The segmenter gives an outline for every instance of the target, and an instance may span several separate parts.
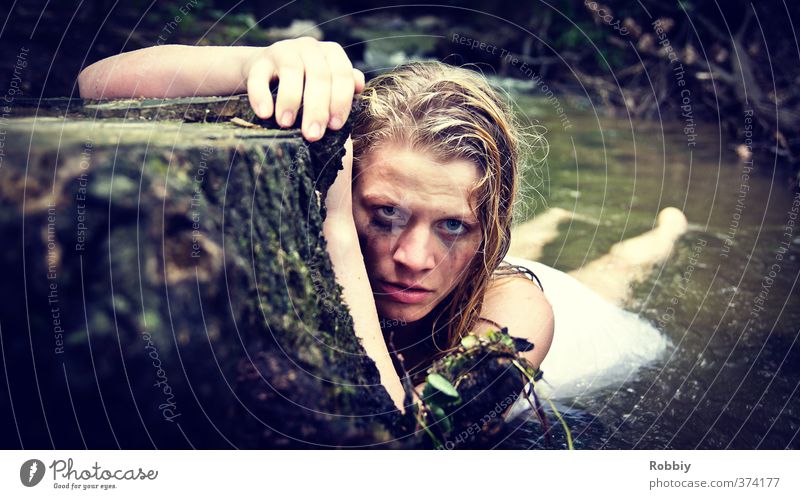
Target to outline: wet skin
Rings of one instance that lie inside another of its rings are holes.
[[[479,169],[474,163],[461,159],[439,163],[423,152],[400,145],[388,144],[373,151],[356,172],[353,188],[353,215],[377,310],[380,316],[403,325],[391,328],[395,331],[394,345],[406,358],[428,356],[431,346],[422,341],[431,334],[430,312],[466,277],[465,272],[480,247],[482,236],[477,217],[469,196],[471,188],[479,181]]]

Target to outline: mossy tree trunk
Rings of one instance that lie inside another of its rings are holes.
[[[298,130],[283,130],[255,118],[244,96],[215,98],[94,102],[59,99],[17,102],[11,119],[4,120],[0,182],[0,256],[4,274],[0,283],[0,354],[3,360],[0,421],[4,448],[194,448],[415,447],[435,445],[418,424],[415,409],[401,415],[380,383],[377,369],[359,343],[333,273],[322,233],[325,196],[339,169],[348,127],[309,146]],[[464,434],[471,427],[468,446],[486,447],[502,436],[500,415],[491,412],[499,386],[501,399],[523,387],[507,356],[473,349],[471,355],[486,361],[468,363],[468,374],[460,373],[462,405],[453,408],[447,427]]]
[[[337,174],[347,132],[332,134],[310,148],[298,132],[241,127],[228,123],[229,117],[254,118],[243,98],[97,103],[59,100],[22,104],[6,124],[4,160],[0,174],[0,223],[3,269],[0,324],[10,411],[3,411],[6,446],[73,448],[290,447],[373,444],[388,440],[397,430],[399,415],[379,381],[376,368],[356,340],[325,250],[320,201]]]

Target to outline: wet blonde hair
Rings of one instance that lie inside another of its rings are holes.
[[[519,188],[519,169],[522,135],[509,106],[482,75],[463,67],[457,67],[436,61],[406,63],[370,80],[356,102],[352,133],[354,157],[354,180],[357,176],[362,162],[380,146],[387,143],[399,144],[431,154],[436,161],[469,160],[479,167],[481,179],[470,194],[482,232],[482,241],[478,251],[467,266],[463,280],[457,284],[434,324],[433,331],[437,330],[436,323],[444,312],[448,319],[446,339],[446,351],[457,346],[463,336],[473,330],[478,320],[487,286],[509,249],[514,202]]]

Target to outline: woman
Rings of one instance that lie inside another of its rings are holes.
[[[308,141],[320,140],[326,129],[339,130],[350,114],[354,95],[361,93],[343,168],[325,199],[329,211],[323,227],[334,269],[354,320],[355,330],[369,356],[376,362],[384,386],[401,411],[404,394],[399,375],[407,370],[417,385],[432,361],[457,344],[464,334],[507,326],[510,335],[532,342],[536,348],[521,354],[537,368],[547,354],[554,336],[554,311],[532,271],[503,262],[511,241],[512,209],[516,194],[522,137],[507,106],[480,74],[436,62],[404,65],[365,84],[363,73],[354,69],[339,44],[304,38],[282,41],[265,48],[161,46],[134,51],[102,60],[83,70],[78,81],[83,98],[167,97],[247,93],[255,113],[263,119],[275,115],[282,128],[292,126],[302,103],[303,107],[301,130]],[[272,101],[268,83],[279,79],[277,102]]]
[[[519,131],[506,104],[479,73],[435,62],[405,64],[371,80],[358,101],[360,110],[353,122],[353,193],[338,199],[352,200],[352,212],[372,294],[358,304],[368,306],[374,300],[391,350],[402,355],[403,367],[395,363],[399,373],[407,369],[415,383],[420,383],[432,359],[457,346],[464,334],[507,326],[511,335],[528,340],[536,347],[523,355],[537,368],[546,355],[553,336],[554,322],[550,305],[538,285],[502,262],[510,243],[513,204],[517,193],[520,142]]]

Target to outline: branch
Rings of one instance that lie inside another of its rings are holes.
[[[727,42],[731,38],[722,31],[709,20],[702,15],[698,13],[695,17],[705,26],[714,37],[723,42]]]
[[[734,39],[740,42],[753,17],[753,10],[746,10],[745,18],[743,20],[741,25],[734,36]],[[752,3],[750,7],[755,8]]]

